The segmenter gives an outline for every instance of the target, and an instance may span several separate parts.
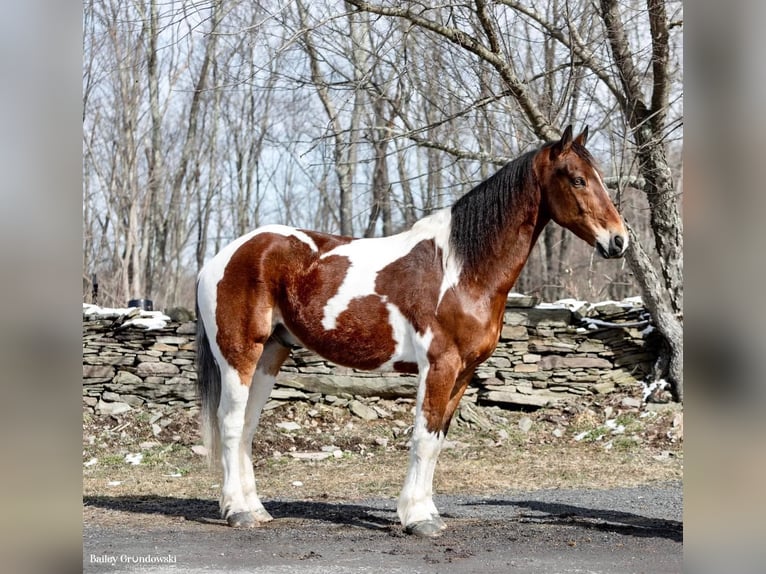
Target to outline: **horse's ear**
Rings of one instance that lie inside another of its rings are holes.
[[[574,140],[574,142],[581,146],[585,146],[588,138],[588,133],[589,129],[587,125],[586,125],[584,129]]]
[[[573,130],[571,125],[568,125],[565,130],[560,140],[554,144],[551,148],[551,159],[555,159],[557,157],[567,149],[571,144],[572,140],[572,136]]]

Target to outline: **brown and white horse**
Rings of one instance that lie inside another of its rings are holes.
[[[229,526],[251,527],[271,519],[257,495],[251,456],[253,436],[276,376],[292,345],[301,345],[338,364],[361,369],[418,373],[418,390],[408,472],[398,501],[398,515],[407,532],[423,536],[437,536],[445,526],[431,497],[435,464],[453,415],[476,367],[490,356],[498,343],[507,297],[541,231],[551,219],[592,245],[606,258],[623,256],[629,240],[622,220],[609,197],[592,155],[586,149],[587,128],[574,139],[569,125],[560,139],[515,159],[449,207],[417,221],[411,229],[391,237],[355,239],[278,225],[263,226],[233,241],[203,266],[197,282],[198,334],[198,382],[202,403],[203,431],[212,462],[222,462],[224,476],[220,509]]]

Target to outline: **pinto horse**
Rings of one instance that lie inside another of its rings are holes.
[[[406,531],[420,536],[436,536],[446,527],[432,499],[432,481],[438,456],[453,415],[476,367],[490,356],[498,343],[507,296],[545,225],[552,220],[575,233],[606,258],[623,256],[629,242],[625,226],[609,197],[593,157],[586,149],[587,129],[573,139],[570,125],[560,138],[514,160],[463,196],[452,206],[420,219],[407,231],[389,237],[356,239],[277,225],[263,226],[233,241],[203,266],[197,281],[198,341],[198,382],[202,406],[203,435],[213,463],[222,462],[224,478],[219,509],[231,527],[251,527],[272,519],[257,495],[252,460],[252,443],[262,410],[275,383],[275,377],[293,345],[301,345],[340,365],[367,370],[392,370],[419,375],[408,471],[398,502],[398,515]]]

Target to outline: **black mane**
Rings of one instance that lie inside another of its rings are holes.
[[[497,240],[512,214],[518,209],[524,200],[522,192],[533,176],[533,159],[540,149],[536,149],[522,155],[508,163],[497,172],[461,197],[451,208],[451,231],[450,242],[452,248],[467,270],[475,269],[477,264],[498,249]]]

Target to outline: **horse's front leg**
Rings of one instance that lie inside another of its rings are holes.
[[[433,477],[437,461],[449,424],[450,419],[464,389],[459,388],[463,381],[463,376],[457,383],[460,361],[445,354],[436,362],[430,363],[427,369],[422,369],[420,374],[415,419],[411,441],[409,465],[403,489],[400,495],[397,509],[400,520],[406,532],[420,536],[431,537],[439,535],[446,526],[433,501]]]

